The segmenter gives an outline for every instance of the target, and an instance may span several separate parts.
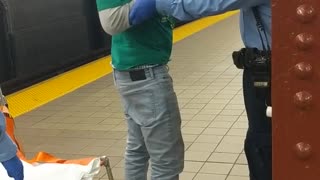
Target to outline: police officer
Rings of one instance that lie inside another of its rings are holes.
[[[0,112],[0,162],[6,170],[8,174],[8,176],[14,178],[14,180],[23,180],[24,176],[23,167],[22,163],[16,154],[17,152],[17,147],[6,133],[6,123],[5,118],[2,112]],[[2,105],[3,99],[2,94],[0,88],[0,105]]]
[[[215,15],[227,12],[233,10],[240,9],[240,26],[242,38],[245,48],[240,52],[235,54],[235,61],[240,60],[236,58],[244,59],[247,63],[249,59],[246,54],[251,57],[260,57],[255,54],[270,54],[271,51],[267,52],[271,44],[271,4],[270,0],[178,0],[137,0],[130,12],[130,20],[131,25],[137,25],[158,13],[171,16],[181,21],[197,19],[206,16]],[[251,180],[272,180],[271,134],[271,120],[266,117],[266,104],[269,100],[270,93],[270,86],[267,88],[257,88],[254,83],[256,71],[248,66],[235,63],[239,67],[244,66],[243,81],[243,90],[245,103],[249,124],[247,135],[245,142],[245,152],[247,157]],[[251,62],[255,62],[256,59],[251,59]],[[257,28],[257,21],[260,23]]]

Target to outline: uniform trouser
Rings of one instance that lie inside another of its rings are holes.
[[[252,74],[250,70],[245,70],[243,76],[243,86],[245,105],[248,118],[249,125],[247,134],[245,142],[245,152],[248,162],[249,169],[250,173],[250,180],[272,180],[272,132],[271,119],[266,116],[266,100],[270,95],[270,90],[255,89],[253,85]]]
[[[151,180],[179,180],[179,174],[183,171],[184,161],[184,145],[181,132],[181,119],[176,95],[173,89],[172,79],[169,74],[166,66],[157,66],[159,67],[149,68],[134,72],[127,72],[114,70],[114,79],[120,95],[123,105],[128,127],[128,131],[127,144],[125,156],[125,180],[147,180],[148,160],[151,162]]]

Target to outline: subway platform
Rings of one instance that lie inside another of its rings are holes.
[[[174,87],[177,94],[182,117],[182,130],[185,143],[185,168],[180,180],[249,180],[247,164],[243,149],[243,145],[247,127],[247,122],[242,93],[242,71],[238,70],[233,64],[231,56],[232,50],[239,50],[242,46],[238,24],[239,15],[234,15],[174,44],[172,60],[169,64],[170,72],[174,81]],[[79,158],[93,156],[107,155],[110,159],[115,180],[123,180],[124,156],[126,140],[126,126],[118,93],[113,84],[112,73],[97,80],[20,116],[16,117],[16,135],[21,142],[29,159],[38,151],[45,151],[61,158]],[[107,180],[106,172],[102,171],[96,179]]]

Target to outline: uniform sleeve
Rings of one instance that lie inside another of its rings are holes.
[[[206,16],[215,15],[223,13],[229,11],[257,6],[265,3],[270,0],[156,0],[157,11],[162,14],[172,16],[182,21],[192,20]]]
[[[0,144],[3,139],[5,134],[5,130],[6,126],[5,127],[4,119],[2,113],[0,113]]]
[[[8,160],[12,158],[16,155],[16,150],[17,152],[16,146],[7,134],[6,131],[5,119],[2,113],[0,111],[0,162],[3,162]]]
[[[106,0],[100,0],[100,4],[98,3],[97,2],[99,12],[99,16],[101,25],[106,33],[111,34],[109,35],[114,35],[118,33],[122,32],[130,28],[129,20],[129,16],[130,8],[131,8],[134,1],[126,1],[112,0],[114,1]],[[116,1],[120,2],[116,5],[115,3]]]

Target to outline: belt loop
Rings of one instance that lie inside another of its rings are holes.
[[[113,73],[112,71],[113,75],[113,79],[115,87],[117,85],[116,80],[116,71],[115,73],[116,69],[113,69]]]
[[[168,64],[165,65],[165,66],[167,70],[168,73],[170,69]]]
[[[151,79],[154,79],[154,75],[155,77],[154,72],[154,67],[149,67],[149,69],[148,67]]]

